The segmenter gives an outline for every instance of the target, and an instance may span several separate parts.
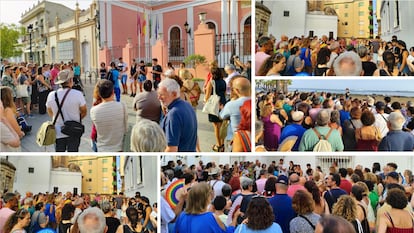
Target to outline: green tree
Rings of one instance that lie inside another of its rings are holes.
[[[8,58],[12,57],[19,56],[23,53],[21,49],[18,45],[18,40],[20,36],[24,34],[24,28],[18,27],[17,25],[13,24],[9,25],[2,23],[0,25],[0,57],[4,58]]]
[[[197,54],[192,54],[185,58],[183,62],[187,64],[191,64],[195,71],[195,78],[197,78],[197,71],[196,69],[198,65],[201,65],[206,63],[206,59],[205,56]]]

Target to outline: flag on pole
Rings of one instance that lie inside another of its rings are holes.
[[[159,24],[158,17],[159,16],[156,16],[156,20],[155,31],[155,37],[157,41],[158,38]]]
[[[144,13],[144,18],[142,24],[142,31],[141,32],[144,37],[145,37],[146,33],[146,21],[147,15],[148,14]]]
[[[140,36],[142,32],[141,23],[141,21],[139,11],[137,14],[137,36]]]

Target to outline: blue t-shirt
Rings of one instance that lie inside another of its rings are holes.
[[[120,88],[119,85],[118,76],[119,78],[119,71],[116,69],[111,69],[110,72],[112,72],[112,77],[114,85],[114,88]]]
[[[74,69],[74,75],[80,75],[81,74],[81,70],[80,66],[75,66]]]
[[[226,140],[232,140],[233,138],[233,133],[237,131],[238,130],[238,126],[240,122],[241,118],[240,111],[240,106],[242,106],[246,100],[250,99],[250,97],[239,97],[238,99],[231,101],[227,102],[223,109],[221,110],[219,114],[221,119],[230,119],[229,129],[231,126],[231,130],[228,130],[227,133]]]
[[[289,223],[296,215],[292,207],[292,198],[290,197],[286,194],[276,194],[275,196],[269,199],[268,199],[273,209],[273,212],[275,216],[275,218],[274,222],[278,223],[282,229],[284,233],[290,233],[290,227]]]
[[[286,138],[290,136],[298,136],[298,137],[292,149],[292,151],[298,151],[299,146],[302,136],[306,130],[302,125],[295,124],[292,124],[288,125],[284,128],[283,129],[279,141],[280,139],[279,143],[280,143]]]
[[[250,233],[283,233],[282,229],[281,228],[277,223],[273,223],[271,226],[266,229],[260,230],[253,230],[247,227],[247,225],[243,224],[238,225],[235,231],[235,232]]]
[[[324,198],[325,199],[329,207],[330,212],[332,212],[332,208],[335,203],[336,203],[340,196],[345,195],[347,195],[347,192],[342,189],[338,188],[334,188],[330,190],[325,191]]]
[[[397,131],[389,131],[388,133],[381,141],[378,148],[379,151],[413,151],[414,147],[414,136],[410,133],[401,130]]]
[[[344,110],[340,110],[339,112],[340,114],[340,119],[341,127],[344,128],[345,128],[345,122],[346,120],[350,120],[351,118],[350,116],[350,112]]]
[[[189,103],[178,98],[171,103],[168,107],[168,112],[165,116],[161,122],[161,126],[165,133],[167,141],[167,146],[178,146],[178,152],[196,152],[197,132],[197,120],[195,112],[193,108]]]
[[[234,232],[234,227],[227,227],[225,231],[219,226],[216,220],[211,212],[208,212],[200,214],[187,214],[186,212],[182,212],[179,216],[176,221],[175,228],[174,232],[179,233],[230,233]]]

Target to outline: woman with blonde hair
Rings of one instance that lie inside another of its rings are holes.
[[[16,119],[16,113],[17,111],[16,106],[13,100],[12,91],[11,87],[3,86],[1,87],[0,88],[1,99],[4,109],[4,116],[7,121],[10,125],[16,134],[21,138],[25,135],[23,131],[21,129]]]
[[[332,213],[334,215],[340,216],[349,222],[353,225],[356,232],[361,233],[370,233],[368,232],[364,232],[362,225],[357,215],[358,212],[357,207],[357,203],[356,203],[355,199],[348,195],[342,195],[333,206]]]

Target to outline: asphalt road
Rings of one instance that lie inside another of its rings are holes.
[[[50,119],[47,114],[41,115],[35,111],[33,112],[34,118],[25,118],[29,125],[32,125],[32,132],[22,138],[21,145],[21,152],[54,152],[54,145],[41,147],[36,144],[36,132],[42,123]],[[202,95],[196,112],[198,123],[198,133],[200,144],[201,152],[212,152],[211,146],[215,144],[214,133],[212,124],[208,122],[208,115],[202,112],[202,101],[203,97]],[[85,126],[85,132],[82,137],[79,152],[92,152],[90,136],[92,123],[89,114],[92,103],[92,96],[95,80],[90,81],[82,78],[84,84],[85,96],[87,104],[88,114],[82,121]],[[128,132],[124,149],[125,153],[130,151],[129,146],[131,130],[136,121],[136,114],[132,106],[133,98],[128,95],[121,95],[121,101],[127,105],[128,119]]]

